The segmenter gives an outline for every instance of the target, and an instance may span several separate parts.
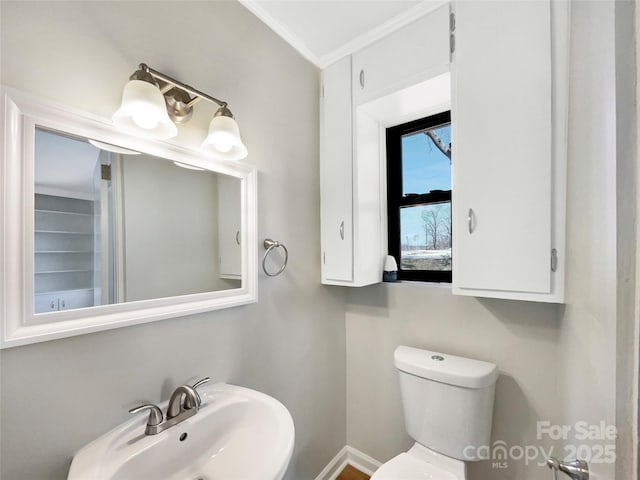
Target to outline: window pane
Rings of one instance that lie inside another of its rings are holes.
[[[402,136],[402,172],[403,196],[410,194],[424,194],[434,190],[451,191],[451,165],[449,157],[443,153],[437,144],[446,149],[450,148],[451,136],[451,125],[442,126]]]
[[[444,203],[404,207],[400,209],[401,252],[400,269],[405,270],[428,270],[451,271],[451,202]]]

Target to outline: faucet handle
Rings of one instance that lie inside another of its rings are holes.
[[[199,408],[201,404],[201,399],[197,391],[197,388],[211,380],[210,377],[205,377],[200,380],[194,383],[191,387],[193,389],[196,405],[193,405],[190,398],[187,396],[185,399],[184,408],[189,409],[196,407]]]
[[[192,385],[192,389],[196,389],[202,385],[209,382],[211,380],[210,377],[205,377],[203,378]]]
[[[147,423],[148,427],[152,426],[156,426],[161,424],[163,420],[163,415],[161,410],[158,406],[151,404],[146,404],[130,409],[129,412],[131,414],[136,414],[143,411],[148,410],[150,411]]]

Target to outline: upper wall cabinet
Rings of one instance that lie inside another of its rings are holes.
[[[218,180],[218,229],[219,255],[219,272],[220,278],[237,280],[242,278],[241,222],[240,199],[241,201],[241,187],[240,183],[226,177],[221,176]]]
[[[386,254],[386,213],[384,176],[385,166],[384,130],[391,117],[411,120],[406,116],[418,115],[415,107],[424,110],[415,99],[424,98],[425,88],[414,88],[404,95],[394,96],[394,92],[400,92],[447,71],[449,67],[448,22],[449,7],[445,5],[364,49],[331,65],[322,72],[322,90],[320,106],[322,271],[322,283],[335,285],[360,286],[381,282],[383,261]]]
[[[320,151],[321,155],[321,180],[322,282],[328,284],[349,284],[353,282],[353,184],[351,98],[351,57],[346,57],[323,71],[322,76]]]
[[[358,106],[401,90],[418,83],[429,77],[438,76],[449,63],[449,7],[445,5],[428,14],[377,42],[353,54],[353,95],[354,105]]]
[[[558,302],[563,300],[565,241],[564,235],[565,203],[568,46],[568,2],[481,2],[458,2],[454,6],[455,19],[450,26],[455,47],[452,60],[453,220],[453,294]]]
[[[452,162],[453,294],[562,303],[564,294],[565,220],[569,28],[569,2],[557,1],[504,2],[477,0],[443,6],[323,71],[323,95],[321,101],[321,152],[322,282],[328,284],[358,286],[381,282],[382,261],[387,252],[386,215],[386,161],[385,128],[448,110],[452,111]]]

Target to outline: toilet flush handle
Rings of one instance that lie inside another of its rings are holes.
[[[589,480],[589,471],[588,464],[586,461],[578,459],[570,461],[564,462],[559,461],[556,457],[549,457],[547,464],[553,473],[553,479],[557,480],[557,471],[561,471],[567,475],[573,480]]]

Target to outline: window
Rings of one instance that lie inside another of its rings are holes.
[[[445,112],[390,128],[386,130],[387,153],[388,241],[390,254],[398,261],[398,279],[451,283],[451,268],[452,264],[451,249],[452,232],[451,223],[451,125],[450,112]]]

